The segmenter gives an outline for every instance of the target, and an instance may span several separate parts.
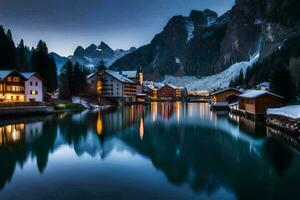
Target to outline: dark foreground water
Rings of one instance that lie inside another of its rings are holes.
[[[284,142],[261,125],[223,113],[211,113],[207,104],[155,103],[150,106],[130,106],[107,112],[88,111],[78,114],[61,114],[57,116],[14,120],[1,119],[0,124],[0,200],[37,200],[76,199],[80,200],[89,199],[250,199],[300,199],[300,158],[297,149]]]

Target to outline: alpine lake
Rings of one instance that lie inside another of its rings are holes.
[[[300,151],[296,140],[288,138],[278,131],[266,127],[265,125],[232,115],[227,112],[211,112],[208,104],[202,103],[152,103],[146,106],[140,105],[126,106],[105,111],[93,110],[87,110],[80,113],[61,113],[56,115],[28,117],[17,119],[9,119],[1,118],[0,123],[0,200],[60,200],[73,199],[77,200],[102,199],[224,199],[228,200],[243,199],[253,200],[258,199],[300,199]]]

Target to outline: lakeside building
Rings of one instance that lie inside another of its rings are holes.
[[[237,112],[251,118],[256,119],[265,118],[267,109],[270,108],[280,107],[281,106],[283,101],[283,97],[267,91],[265,90],[250,90],[246,92],[240,95],[239,94],[238,103],[238,107]]]
[[[143,94],[143,89],[142,85],[143,81],[143,73],[136,71],[119,71],[121,72],[106,69],[103,67],[96,72],[95,72],[87,76],[88,91],[88,95],[102,97],[115,100],[119,102],[120,104],[125,103],[136,103],[138,96],[138,100],[144,102],[140,99],[146,97]]]
[[[211,109],[214,110],[228,110],[229,108],[229,104],[235,101],[237,101],[237,96],[242,93],[240,90],[233,88],[228,88],[223,90],[217,91],[211,94],[211,98],[213,102],[211,105]]]
[[[20,73],[14,70],[9,70],[5,71],[0,71],[0,102],[2,103],[6,103],[29,102],[43,102],[44,100],[44,88],[43,81],[38,74],[34,72]]]
[[[182,100],[183,96],[183,90],[184,88],[176,86],[169,84],[167,84],[165,85],[159,89],[158,89],[156,93],[157,93],[157,100],[162,101],[177,101]]]
[[[285,131],[293,133],[298,134],[300,133],[300,105],[291,105],[293,106],[280,107],[282,108],[268,109],[267,112],[267,125],[276,127]]]
[[[104,71],[94,73],[90,75],[87,77],[87,81],[89,86],[89,91],[90,93],[98,95],[99,89],[100,86],[101,88],[101,97],[110,98],[118,100],[121,100],[122,102],[129,103],[134,102],[136,101],[137,87],[137,83],[129,79],[123,75],[119,72],[110,70],[102,70]]]
[[[44,100],[44,95],[45,91],[44,87],[43,80],[37,73],[33,72],[25,72],[27,73],[22,73],[20,74],[26,78],[25,85],[25,101],[28,102],[43,102]]]

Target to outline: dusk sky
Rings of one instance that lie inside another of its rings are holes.
[[[113,49],[120,48],[127,49],[132,46],[138,47],[150,42],[154,35],[160,32],[170,18],[175,15],[188,15],[192,9],[201,10],[208,8],[222,14],[233,6],[235,0],[50,0],[0,0],[0,22],[6,29],[10,28],[17,44],[22,37],[28,46],[36,46],[39,39],[46,41],[50,51],[54,51],[64,56],[71,55],[78,45],[85,47],[92,43],[99,44],[103,41],[110,45]]]

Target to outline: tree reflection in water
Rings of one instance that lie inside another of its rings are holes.
[[[122,149],[133,153],[137,153],[150,160],[155,167],[162,172],[173,185],[182,186],[188,184],[193,191],[204,191],[211,195],[222,188],[228,188],[234,192],[238,199],[249,199],[279,197],[283,194],[292,195],[297,188],[293,180],[300,178],[300,173],[295,171],[300,165],[299,157],[289,147],[270,137],[266,138],[264,125],[260,125],[223,113],[214,113],[210,112],[207,104],[184,104],[178,102],[174,103],[153,103],[149,106],[129,106],[107,111],[87,111],[77,114],[69,114],[65,113],[40,120],[23,121],[4,125],[0,125],[1,136],[0,145],[0,188],[4,188],[5,184],[11,180],[17,165],[21,167],[31,157],[36,158],[36,164],[41,174],[46,171],[49,156],[62,145],[67,145],[73,149],[79,157],[85,153],[93,157],[107,158],[115,148]],[[13,128],[4,128],[8,125]]]

